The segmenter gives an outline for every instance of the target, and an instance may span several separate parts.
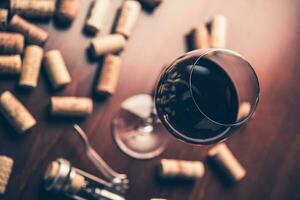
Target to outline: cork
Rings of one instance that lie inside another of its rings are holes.
[[[11,20],[8,26],[8,28],[12,31],[20,33],[24,35],[26,42],[26,43],[31,44],[40,45],[38,46],[43,46],[47,40],[49,36],[49,34],[45,31],[37,26],[27,21],[21,17],[17,15],[14,15]]]
[[[200,178],[204,176],[205,168],[204,169],[204,164],[200,161],[190,161],[180,160],[166,159],[162,159],[160,162],[159,169],[159,173],[160,177],[165,178],[169,178],[184,179],[191,180]]]
[[[4,56],[0,56],[0,74],[20,74],[21,70],[21,66],[22,64],[20,55],[2,55]]]
[[[105,25],[107,15],[109,11],[110,5],[111,7],[112,0],[94,0],[91,5],[91,8],[85,25],[85,29],[90,32],[94,34],[101,30],[102,30]]]
[[[20,54],[23,52],[24,46],[24,36],[18,33],[12,33],[0,32],[0,54]]]
[[[116,28],[116,32],[121,34],[125,36],[127,38],[129,38],[132,33],[134,27],[138,19],[139,15],[141,11],[141,5],[138,1],[132,0],[125,0],[123,4],[121,10],[120,16],[118,20]]]
[[[53,88],[56,89],[64,86],[70,83],[71,81],[71,77],[66,66],[62,56],[60,52],[57,50],[51,50],[47,52],[44,57],[43,62],[47,75],[51,83]]]
[[[51,114],[55,116],[78,117],[82,117],[91,114],[93,110],[93,103],[91,99],[90,98],[82,97],[70,97],[72,96],[67,97],[63,97],[53,96],[55,97],[51,97]]]
[[[239,108],[237,120],[238,122],[246,118],[250,115],[251,111],[251,104],[248,102],[241,102]]]
[[[55,1],[53,0],[43,0],[39,1],[33,0],[10,0],[10,9],[12,13],[17,14],[25,18],[34,19],[40,19],[44,20],[45,19],[49,19],[53,14],[55,10]]]
[[[3,156],[0,156],[0,194],[4,194],[6,190],[6,188],[8,184],[9,179],[12,171],[13,165],[14,162],[12,158],[5,156],[1,155]]]
[[[0,30],[5,30],[7,26],[8,12],[8,10],[6,9],[0,8]]]
[[[8,91],[6,91],[1,94],[0,99],[0,110],[4,116],[10,123],[15,130],[20,134],[24,133],[36,125],[36,121],[34,118],[18,99],[11,93]]]
[[[55,16],[58,21],[59,22],[63,24],[70,24],[75,18],[78,12],[80,3],[80,0],[58,0]]]
[[[192,37],[193,43],[193,47],[194,49],[209,48],[210,46],[210,41],[209,34],[207,28],[205,24],[199,24],[193,31]]]
[[[90,45],[91,53],[92,53],[94,57],[96,57],[111,53],[117,53],[123,50],[125,46],[126,42],[125,38],[122,35],[118,34],[113,34],[105,36],[96,38],[92,40]]]
[[[162,0],[139,0],[143,6],[152,10],[156,9],[162,2]]]
[[[82,188],[86,185],[85,180],[85,178],[81,175],[77,173],[75,173],[75,174],[71,180],[69,190],[69,192],[75,194],[81,190],[81,188]]]
[[[46,171],[44,175],[44,180],[52,180],[58,175],[59,171],[59,163],[56,161],[52,161],[54,162],[51,162]]]
[[[226,46],[227,25],[227,20],[225,16],[221,15],[217,15],[215,16],[214,16],[211,22],[211,47],[214,48],[225,48]]]
[[[40,47],[36,45],[30,45],[26,47],[24,56],[22,66],[21,76],[19,81],[19,85],[23,87],[33,88],[37,87],[38,79],[39,77],[41,64],[43,56],[43,49]]]
[[[98,83],[96,87],[96,92],[101,95],[107,95],[105,96],[111,95],[115,93],[118,82],[119,77],[121,68],[121,58],[118,56],[110,54],[106,56],[102,67],[102,71],[99,77],[98,78]]]
[[[227,176],[234,182],[239,181],[243,178],[244,178],[246,174],[246,170],[243,167],[235,157],[225,143],[220,143],[215,146],[211,149],[209,150],[208,155],[215,165],[217,165],[225,174]]]

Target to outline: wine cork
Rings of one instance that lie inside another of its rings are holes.
[[[198,161],[192,161],[178,160],[166,159],[162,159],[160,162],[159,169],[159,173],[160,177],[165,178],[172,178],[187,179],[191,180],[203,177],[204,175],[205,170],[204,165],[202,162]]]
[[[82,97],[60,97],[56,96],[58,97],[52,97],[51,100],[51,114],[57,116],[63,116],[78,117],[82,117],[92,113],[93,109],[93,103],[91,99],[90,98]]]
[[[0,32],[0,54],[20,54],[23,52],[24,46],[24,36],[18,33],[8,33]]]
[[[34,0],[10,0],[10,8],[12,12],[12,13],[17,14],[25,18],[36,19],[49,19],[53,14],[55,10],[55,1],[53,0],[38,0],[40,1]]]
[[[51,50],[46,53],[43,60],[44,67],[48,77],[51,83],[53,88],[56,89],[64,86],[70,83],[71,81],[71,77],[66,66],[62,56],[60,52],[57,50]]]
[[[29,112],[22,104],[13,94],[8,91],[6,91],[1,94],[0,99],[0,109],[3,114],[5,117],[7,119],[17,132],[21,134],[24,133],[36,125],[36,121],[32,115]]]
[[[162,2],[162,0],[139,0],[143,6],[152,10],[158,7]]]
[[[114,94],[116,89],[120,73],[121,65],[121,59],[119,56],[113,55],[112,56],[111,54],[106,56],[103,64],[102,71],[98,79],[98,83],[96,87],[96,91],[98,94],[105,95],[110,95]]]
[[[56,161],[52,161],[54,162],[51,162],[46,171],[44,175],[44,180],[46,181],[50,180],[54,180],[57,175],[58,175],[59,171],[59,163]]]
[[[58,0],[57,6],[55,14],[56,19],[61,23],[66,24],[70,24],[75,18],[78,12],[80,3],[80,0]]]
[[[27,21],[21,17],[17,15],[14,15],[11,20],[8,26],[9,29],[15,32],[18,32],[24,35],[25,39],[28,44],[34,44],[36,45],[43,46],[47,40],[49,36],[49,34],[45,31],[37,26]]]
[[[246,173],[246,171],[243,167],[238,161],[227,146],[226,144],[222,143],[218,144],[211,149],[209,150],[208,155],[211,160],[233,181],[238,181],[245,177]]]
[[[36,45],[30,45],[26,47],[22,66],[21,77],[19,81],[19,85],[23,87],[35,88],[37,86],[40,70],[42,60],[43,56],[43,49],[40,47]]]
[[[91,6],[91,9],[85,25],[86,30],[92,33],[96,33],[102,29],[105,25],[105,21],[111,4],[113,2],[110,0],[94,0]]]
[[[123,3],[120,16],[118,20],[116,28],[116,32],[121,34],[125,36],[127,38],[129,38],[138,19],[139,15],[141,11],[141,5],[138,1],[132,0],[127,0]]]
[[[21,66],[22,64],[20,55],[7,55],[3,56],[0,56],[0,74],[20,74],[21,70]]]
[[[119,34],[112,34],[110,35],[105,36],[97,38],[96,38],[92,40],[90,45],[91,51],[94,57],[95,57],[110,53],[115,53],[119,52],[124,49],[126,42],[125,38],[121,35]]]
[[[4,194],[6,190],[6,188],[8,184],[9,179],[11,174],[14,161],[10,157],[4,156],[0,156],[0,194]]]
[[[70,186],[68,191],[73,194],[75,194],[81,190],[81,188],[82,188],[86,185],[85,178],[81,175],[77,173],[74,173],[74,176],[72,177],[71,178]]]
[[[8,11],[9,10],[0,8],[0,30],[5,30],[7,25],[8,13]]]
[[[237,121],[238,121],[242,120],[246,118],[250,115],[251,111],[251,104],[248,102],[243,102],[241,103],[240,104],[238,114]]]
[[[193,48],[195,49],[208,48],[210,47],[209,40],[210,42],[209,34],[207,28],[205,24],[200,24],[194,29],[192,37],[193,39]]]
[[[217,15],[215,16],[214,16],[211,22],[211,47],[214,48],[225,48],[226,46],[227,25],[227,20],[225,16],[221,15]]]

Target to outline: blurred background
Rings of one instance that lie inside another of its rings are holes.
[[[56,196],[44,192],[42,185],[43,173],[50,162],[59,157],[67,158],[75,166],[98,176],[102,176],[86,157],[78,139],[73,133],[72,123],[77,122],[86,132],[95,150],[117,171],[128,174],[131,183],[126,198],[142,200],[157,197],[175,200],[194,199],[244,199],[300,199],[300,161],[299,157],[300,135],[300,108],[298,104],[300,100],[300,81],[299,77],[300,47],[299,39],[300,31],[300,0],[251,1],[225,0],[164,0],[154,12],[143,11],[139,18],[133,33],[121,54],[122,62],[121,74],[116,93],[107,100],[94,99],[95,108],[92,115],[84,120],[57,120],[49,118],[48,113],[49,100],[51,95],[84,96],[92,97],[95,78],[101,68],[101,60],[90,60],[86,50],[92,37],[83,34],[83,26],[91,0],[82,0],[79,13],[72,25],[67,28],[56,27],[52,21],[37,23],[51,34],[45,46],[46,50],[57,49],[61,51],[73,79],[72,83],[62,90],[52,91],[44,75],[40,76],[38,88],[30,92],[18,91],[15,77],[0,77],[0,92],[7,90],[13,91],[37,119],[38,124],[30,133],[20,137],[16,135],[13,129],[4,122],[4,118],[0,115],[0,153],[14,158],[15,166],[5,195],[0,198],[5,200],[22,199],[64,199],[64,197]],[[210,146],[195,146],[183,143],[169,136],[171,141],[164,153],[157,158],[145,161],[135,160],[124,155],[113,142],[111,132],[111,120],[117,112],[122,101],[135,94],[152,92],[155,83],[163,67],[181,55],[188,51],[186,37],[197,24],[207,22],[216,14],[225,15],[228,20],[227,47],[242,54],[252,65],[256,71],[260,80],[261,94],[259,106],[254,116],[249,123],[238,130],[234,137],[227,140],[227,144],[247,170],[247,177],[235,185],[229,186],[208,166],[204,177],[195,182],[169,181],[162,181],[155,176],[155,168],[161,158],[170,158],[188,160],[202,160],[206,163],[206,154]],[[106,27],[99,35],[105,35],[111,32],[112,26],[122,1],[114,0]],[[5,7],[8,1],[3,1],[0,5]]]

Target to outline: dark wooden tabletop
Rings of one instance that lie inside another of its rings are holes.
[[[88,59],[86,52],[90,39],[82,33],[82,29],[90,0],[82,0],[80,13],[70,28],[64,29],[57,28],[52,22],[40,25],[50,32],[50,38],[45,47],[46,50],[59,49],[62,53],[73,78],[73,82],[61,91],[52,91],[43,70],[40,77],[38,88],[30,92],[17,89],[17,77],[0,77],[0,92],[10,90],[25,104],[38,121],[37,126],[28,134],[19,137],[9,125],[4,118],[0,115],[0,154],[11,156],[15,161],[12,175],[5,195],[0,198],[7,200],[24,199],[28,200],[43,199],[58,199],[58,197],[44,193],[42,185],[42,176],[48,164],[59,156],[69,160],[77,167],[96,175],[101,175],[86,157],[78,139],[73,133],[72,123],[78,122],[87,133],[96,151],[116,170],[128,174],[130,181],[130,188],[126,196],[131,200],[145,200],[155,196],[172,200],[199,199],[207,200],[224,199],[250,200],[257,199],[300,199],[300,121],[300,77],[300,44],[299,40],[300,30],[300,0],[249,1],[231,0],[227,1],[211,0],[165,0],[159,8],[153,13],[143,11],[125,50],[121,55],[123,61],[121,75],[116,94],[106,101],[94,99],[95,107],[92,115],[82,121],[52,119],[48,115],[49,98],[54,95],[92,96],[95,77],[99,70],[99,64]],[[167,149],[160,157],[146,161],[140,161],[128,157],[119,150],[112,139],[110,124],[112,118],[118,110],[121,102],[132,95],[142,93],[150,93],[155,82],[163,66],[187,51],[185,36],[198,23],[207,21],[214,14],[223,14],[228,17],[229,22],[227,47],[245,56],[251,63],[257,72],[261,87],[261,98],[256,114],[250,122],[226,142],[248,172],[246,178],[234,186],[227,186],[217,174],[206,164],[206,175],[195,183],[177,182],[161,182],[154,175],[154,169],[160,158],[172,158],[190,160],[205,160],[208,147],[194,146],[177,141],[170,136],[171,142]],[[106,30],[99,35],[104,35],[110,32],[111,24],[114,20],[116,10],[120,7],[121,0],[114,0],[114,7],[111,11]]]

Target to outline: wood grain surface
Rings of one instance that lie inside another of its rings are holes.
[[[115,170],[128,174],[130,181],[130,188],[126,196],[130,200],[146,200],[152,197],[159,197],[174,200],[207,200],[224,199],[233,200],[274,199],[295,200],[300,199],[300,122],[300,78],[300,45],[299,41],[300,29],[300,0],[249,1],[231,0],[165,0],[155,12],[151,13],[143,11],[139,19],[133,34],[121,56],[123,61],[121,75],[116,94],[105,101],[93,97],[95,78],[101,66],[99,61],[90,60],[85,52],[91,38],[82,32],[90,0],[82,0],[79,14],[71,27],[65,29],[57,27],[53,22],[39,24],[51,34],[45,49],[59,49],[62,53],[74,81],[62,90],[52,91],[43,69],[40,78],[38,88],[31,91],[22,90],[17,87],[17,77],[0,77],[0,92],[10,90],[19,98],[36,118],[38,122],[36,127],[26,135],[18,136],[1,114],[0,119],[0,154],[11,156],[16,161],[6,194],[0,197],[6,200],[65,199],[44,192],[42,182],[43,173],[50,162],[59,157],[67,158],[77,167],[96,175],[101,175],[84,154],[80,141],[73,132],[72,123],[77,122],[86,131],[93,147]],[[256,114],[248,124],[237,131],[233,137],[227,140],[227,144],[247,170],[247,177],[236,185],[228,186],[222,179],[206,162],[206,153],[210,147],[194,146],[177,141],[170,136],[171,142],[167,149],[160,157],[145,162],[129,158],[120,151],[112,140],[110,122],[118,110],[121,102],[132,95],[142,93],[150,93],[163,66],[187,51],[186,36],[196,24],[209,20],[214,14],[223,14],[228,17],[229,25],[227,47],[238,52],[251,62],[257,72],[261,87],[261,98]],[[155,167],[161,158],[170,158],[205,161],[206,169],[205,177],[193,183],[187,182],[161,181],[155,177]],[[94,100],[95,108],[92,115],[84,120],[71,119],[71,120],[49,118],[49,100],[52,95],[92,96]],[[109,34],[117,10],[121,5],[121,0],[114,0],[106,27],[99,35]],[[7,2],[3,0],[0,5],[5,6]]]

